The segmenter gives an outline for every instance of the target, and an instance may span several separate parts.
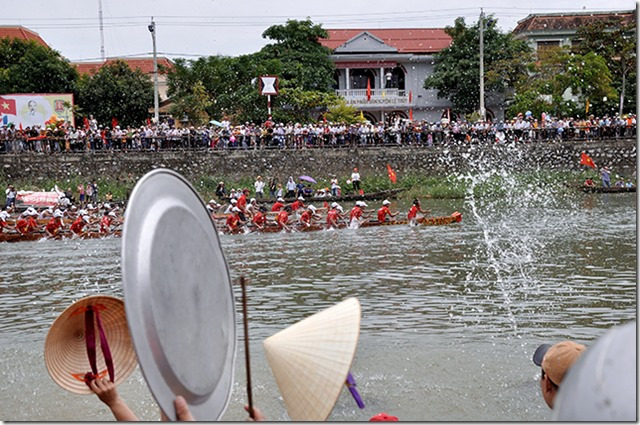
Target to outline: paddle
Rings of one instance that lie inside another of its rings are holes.
[[[252,398],[252,387],[251,382],[250,361],[249,344],[248,323],[247,302],[246,291],[246,280],[244,276],[240,276],[240,283],[242,291],[243,319],[244,325],[244,334],[245,356],[246,367],[247,383],[247,394],[248,398],[249,414],[252,419],[255,418],[254,414]]]

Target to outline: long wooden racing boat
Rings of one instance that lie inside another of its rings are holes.
[[[122,231],[118,230],[107,234],[96,232],[88,232],[77,235],[72,232],[67,231],[61,232],[54,236],[50,236],[45,232],[34,232],[26,234],[3,232],[5,233],[0,233],[0,242],[16,242],[33,241],[42,239],[57,240],[84,239],[91,239],[115,237],[120,237]]]
[[[361,195],[357,194],[348,194],[338,197],[327,196],[321,197],[316,196],[310,197],[304,197],[306,202],[321,202],[325,201],[330,202],[345,202],[363,200],[372,200],[393,199],[397,198],[397,195],[405,189],[400,188],[398,189],[393,189],[369,193],[365,193]],[[256,202],[260,204],[265,203],[272,204],[275,199],[267,198],[256,198]],[[296,200],[294,196],[293,198],[284,198],[286,202],[292,202]],[[228,202],[230,198],[228,196],[221,199]]]
[[[232,233],[223,223],[217,226],[219,231],[224,234],[268,233],[272,233],[286,231],[276,225],[273,221],[269,221],[265,227],[261,229],[252,224],[242,227],[237,228]],[[428,217],[419,218],[415,221],[415,225],[433,226],[442,225],[446,225],[462,221],[462,214],[458,212],[454,212],[450,216]],[[305,232],[325,230],[328,229],[327,223],[315,223],[308,226],[304,226],[297,223],[289,225],[289,231],[294,232]],[[409,220],[403,220],[380,222],[377,220],[364,220],[358,227],[373,227],[384,226],[407,225],[411,224]],[[348,221],[342,221],[338,223],[338,229],[349,227]]]

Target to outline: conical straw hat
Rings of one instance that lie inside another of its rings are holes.
[[[115,384],[119,385],[132,373],[137,365],[136,355],[130,338],[125,313],[124,302],[117,298],[109,296],[91,296],[80,299],[64,310],[51,326],[45,341],[44,353],[47,370],[54,381],[63,388],[76,394],[92,394],[91,389],[84,383],[84,375],[92,369],[88,359],[85,337],[85,311],[88,306],[98,307],[101,320],[112,357],[115,371]],[[106,366],[100,345],[99,333],[96,325],[95,329],[96,347],[96,362],[99,376],[108,376]]]
[[[345,383],[356,349],[360,326],[360,302],[355,298],[348,298],[342,302],[306,318],[268,338],[263,342],[268,362],[282,395],[290,418],[294,421],[324,421],[330,413]]]

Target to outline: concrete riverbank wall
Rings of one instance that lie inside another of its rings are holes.
[[[561,170],[577,170],[585,167],[579,165],[580,155],[583,151],[590,155],[599,167],[607,165],[615,172],[627,172],[636,168],[636,139],[623,140],[524,143],[512,145],[462,145],[423,147],[399,146],[329,149],[273,150],[130,152],[107,152],[89,153],[0,155],[0,175],[4,181],[36,181],[43,178],[62,180],[78,176],[101,179],[105,177],[122,179],[130,174],[138,177],[155,168],[166,167],[176,170],[189,179],[195,179],[205,175],[230,179],[253,178],[259,174],[266,178],[276,175],[282,180],[291,175],[307,174],[316,177],[349,176],[353,167],[358,167],[362,175],[386,174],[386,164],[390,164],[398,173],[418,173],[437,176],[470,169],[482,169],[502,167],[516,171],[541,168]]]

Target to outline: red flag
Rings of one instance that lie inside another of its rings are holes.
[[[581,158],[580,163],[581,165],[585,165],[593,168],[597,168],[597,167],[590,156],[589,156],[584,152],[581,153]]]
[[[13,115],[17,115],[16,108],[16,104],[14,99],[8,99],[1,97],[0,98],[0,113],[2,114]]]
[[[146,122],[147,124],[147,126],[150,126],[151,125],[151,121],[150,118],[147,118]]]
[[[411,107],[409,110],[409,117],[410,121],[414,122],[413,121],[413,112]]]
[[[84,117],[84,127],[87,131],[89,129],[90,125],[90,123],[87,117]]]
[[[111,126],[112,124],[112,129],[116,127],[118,125],[118,121],[114,116],[112,119]]]
[[[23,131],[23,127],[21,121],[19,124],[19,130],[22,131]]]
[[[410,90],[408,99],[409,103],[412,103],[412,90],[411,92]]]
[[[389,164],[387,164],[387,169],[389,178],[391,182],[395,184],[397,180],[397,177],[395,171],[391,168]]]
[[[370,81],[371,80],[367,79],[367,87],[366,91],[367,101],[370,101],[371,99],[371,86]]]

